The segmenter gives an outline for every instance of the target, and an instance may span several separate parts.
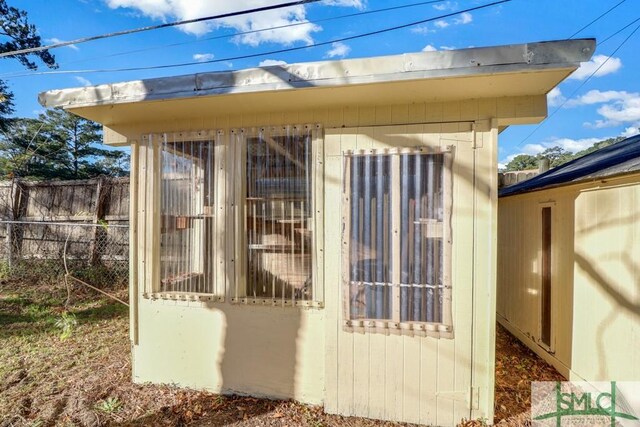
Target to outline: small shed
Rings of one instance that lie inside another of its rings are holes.
[[[640,381],[640,134],[567,163],[535,177],[501,190],[499,199],[497,316],[499,322],[569,379],[579,381]]]
[[[594,39],[584,39],[288,65],[145,80],[47,92],[39,98],[43,106],[60,107],[103,124],[105,144],[131,146],[131,331],[134,381],[168,383],[220,392],[293,399],[323,406],[328,413],[452,426],[464,418],[493,417],[497,204],[497,134],[509,125],[540,122],[547,114],[546,94],[594,53]]]

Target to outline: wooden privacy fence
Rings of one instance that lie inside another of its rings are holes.
[[[31,280],[49,279],[66,273],[65,266],[74,275],[99,285],[126,281],[128,276],[128,232],[129,178],[98,178],[89,180],[34,182],[17,180],[0,183],[0,278],[28,276]]]

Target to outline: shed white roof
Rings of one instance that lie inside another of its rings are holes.
[[[595,49],[595,39],[576,39],[446,51],[424,52],[380,57],[303,63],[247,69],[238,71],[208,72],[182,76],[148,79],[86,87],[47,91],[39,95],[39,102],[46,107],[59,107],[83,110],[84,114],[93,107],[120,104],[236,94],[254,94],[267,92],[362,86],[379,83],[436,80],[440,82],[446,79],[520,74],[546,71],[550,76],[539,84],[529,86],[529,92],[545,93],[585,61],[590,59]],[[507,89],[498,87],[492,88],[484,80],[475,91],[464,88],[465,97],[472,97],[513,95]],[[450,97],[456,97],[455,88],[444,85],[435,93],[434,98],[451,93]],[[518,95],[518,85],[516,81],[510,91]],[[351,91],[349,95],[356,96],[357,92]],[[361,96],[366,97],[366,89]],[[552,75],[552,71],[561,71]]]

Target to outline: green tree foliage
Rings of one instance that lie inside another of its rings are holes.
[[[548,148],[536,156],[536,159],[546,158],[549,159],[549,163],[551,168],[556,167],[574,158],[574,155],[570,152],[560,147],[554,147]]]
[[[575,158],[581,157],[585,155],[616,143],[622,141],[626,137],[617,137],[615,138],[610,138],[596,143],[590,147],[575,154]]]
[[[532,169],[538,169],[538,157],[526,154],[516,155],[506,166],[505,169],[507,171],[516,171]]]
[[[13,95],[9,90],[6,84],[0,79],[0,132],[6,132],[11,121],[7,118],[14,112]]]
[[[38,35],[36,27],[28,22],[27,15],[25,11],[7,5],[5,0],[0,0],[0,52],[7,52],[16,50],[41,46],[42,38]],[[0,79],[0,131],[5,132],[11,120],[9,117],[13,112],[13,96],[4,82]],[[7,60],[12,58],[17,60],[24,66],[29,69],[36,69],[37,65],[32,59],[37,58],[48,67],[53,68],[57,67],[54,56],[47,51],[37,52],[37,53],[13,56],[0,58]]]
[[[0,137],[0,174],[6,178],[17,177],[36,179],[83,179],[101,175],[122,176],[128,173],[128,155],[120,151],[108,150],[101,147],[101,129],[100,125],[69,113],[61,109],[52,109],[45,112],[36,119],[14,119],[4,137]]]
[[[506,171],[517,171],[533,169],[537,169],[541,158],[548,158],[551,168],[559,166],[570,161],[621,141],[626,138],[622,137],[616,137],[607,139],[596,143],[586,149],[576,153],[572,153],[558,146],[548,148],[536,156],[525,154],[518,155],[507,164],[504,169]]]

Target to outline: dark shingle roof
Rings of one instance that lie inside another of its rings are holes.
[[[528,180],[499,190],[499,197],[503,197],[554,187],[573,184],[584,181],[640,171],[640,134],[626,139],[573,160]]]

